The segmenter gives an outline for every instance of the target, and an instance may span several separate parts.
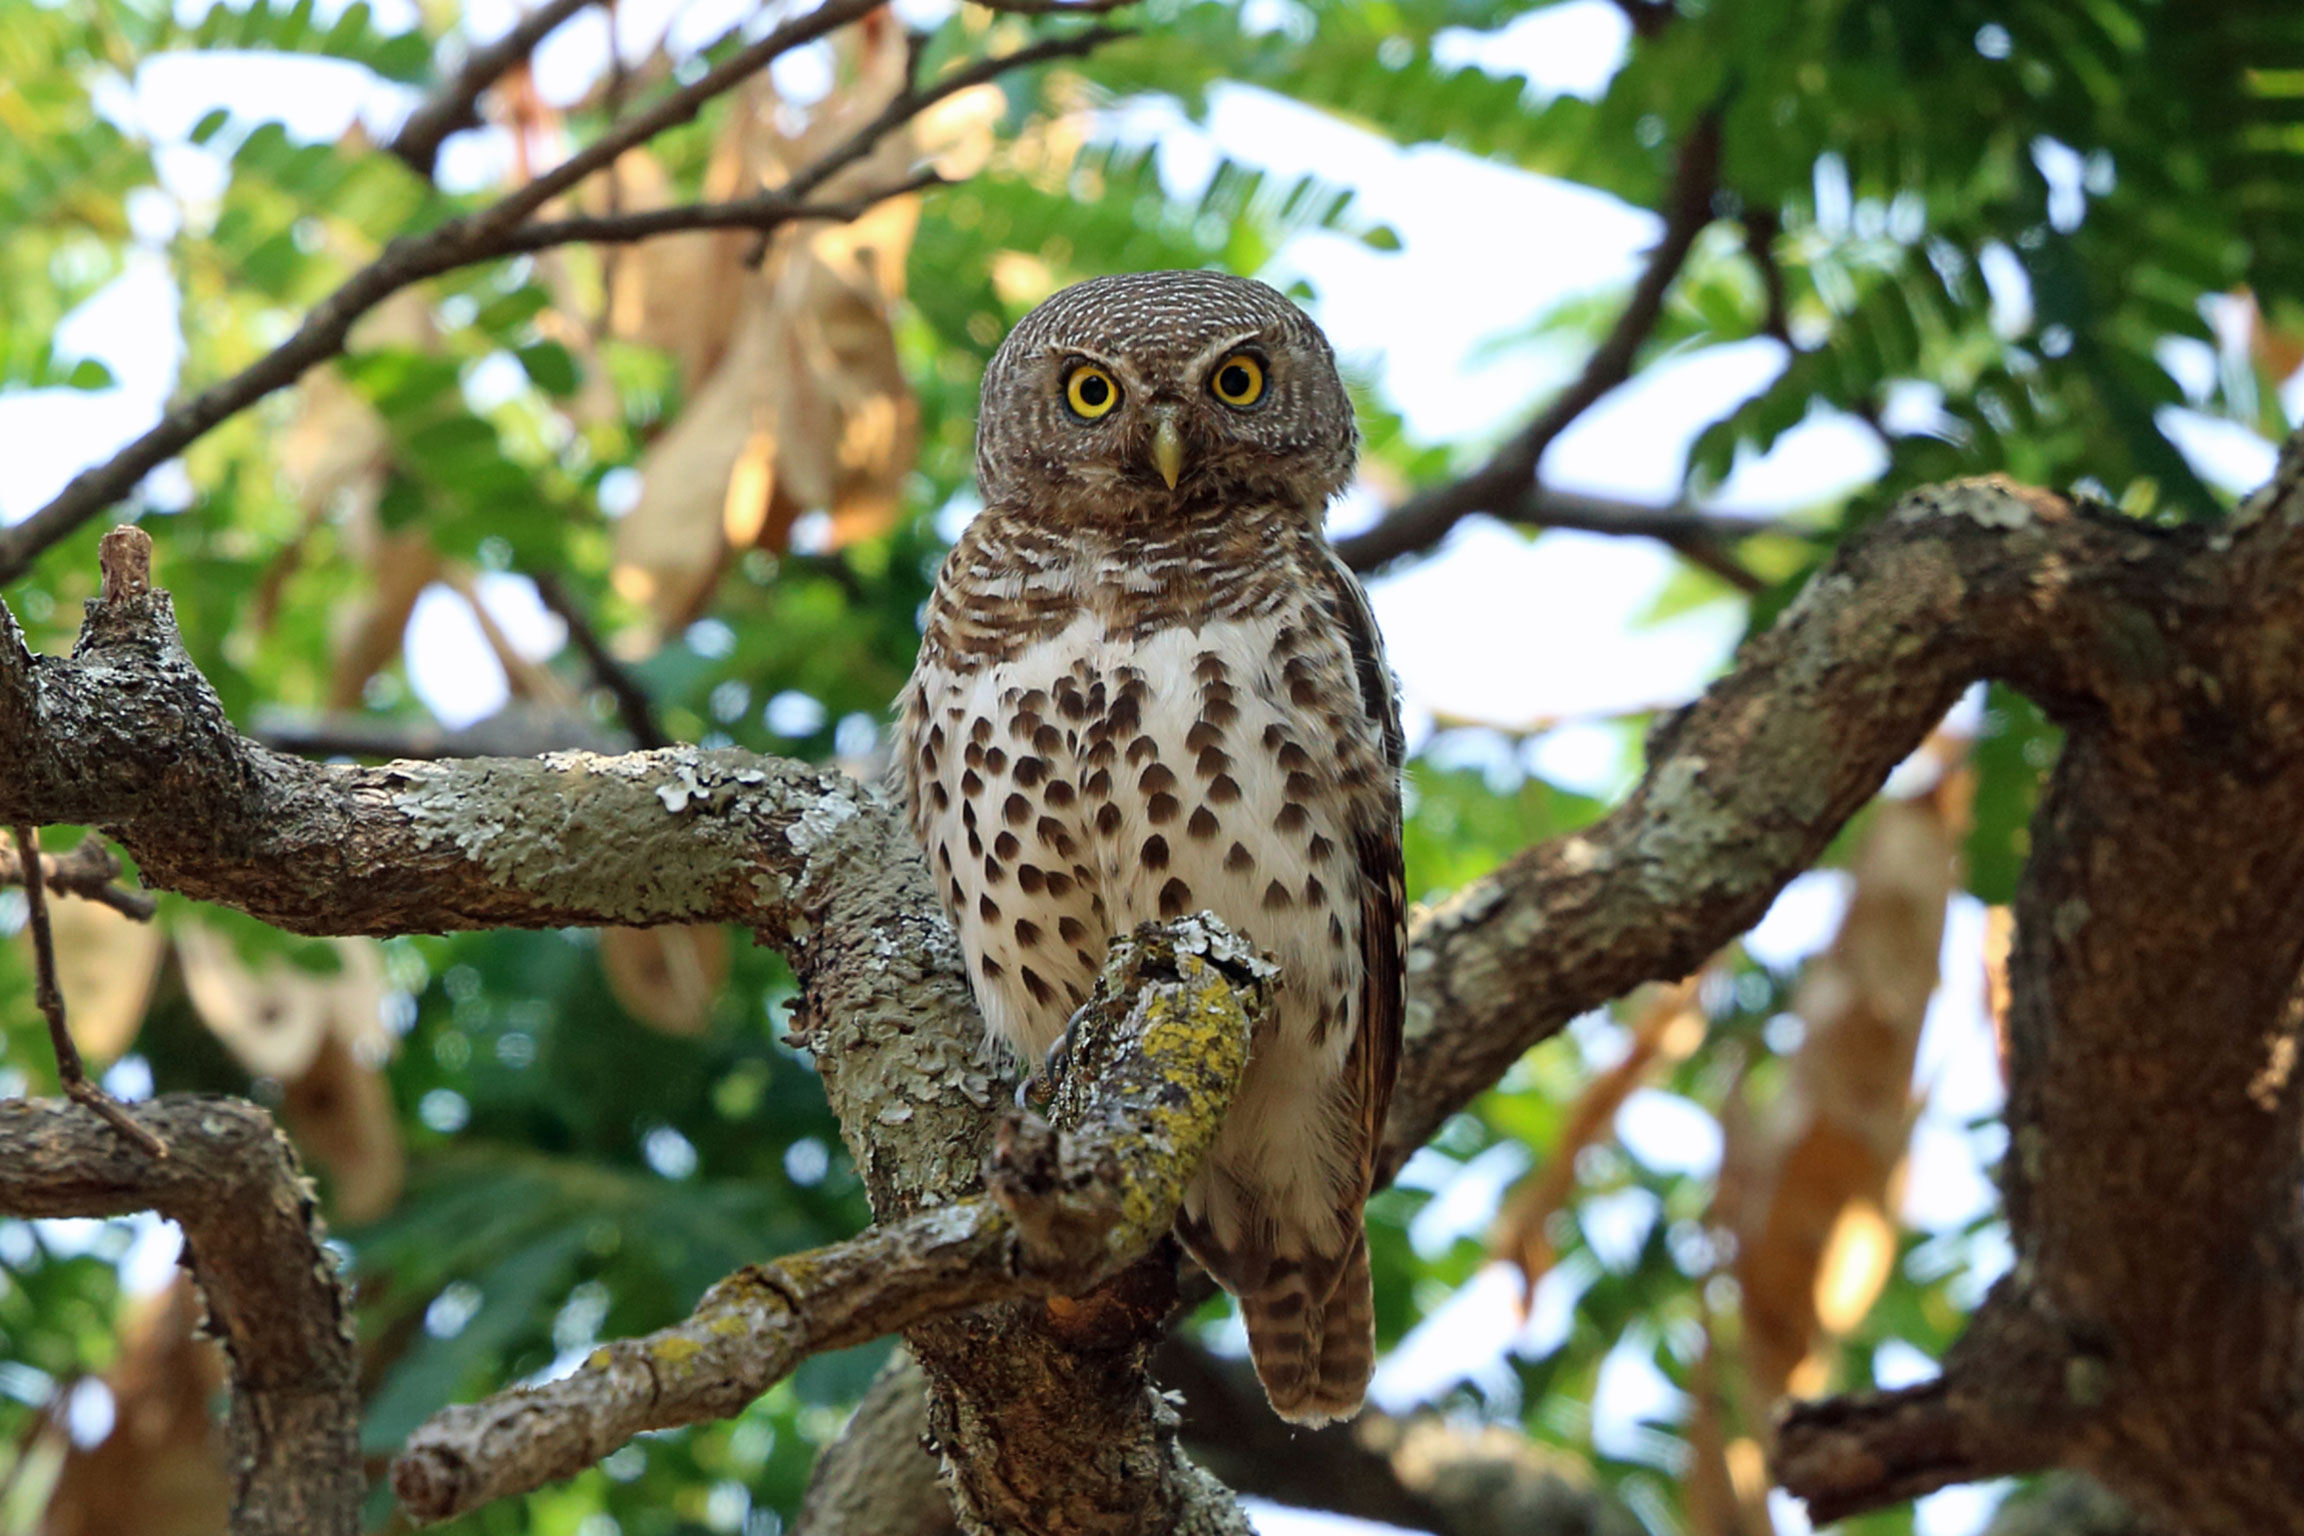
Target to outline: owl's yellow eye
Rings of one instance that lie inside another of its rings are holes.
[[[1120,394],[1117,384],[1105,370],[1092,364],[1082,364],[1072,370],[1066,381],[1065,396],[1067,404],[1074,414],[1085,420],[1094,420],[1108,414],[1118,403]]]
[[[1256,358],[1244,353],[1234,355],[1221,363],[1210,380],[1210,389],[1220,401],[1237,409],[1255,405],[1262,397],[1265,387],[1264,371]]]

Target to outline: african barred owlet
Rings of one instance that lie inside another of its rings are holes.
[[[1389,676],[1365,595],[1323,542],[1323,510],[1352,472],[1355,420],[1324,336],[1300,310],[1269,286],[1212,273],[1163,272],[1086,281],[1032,310],[1000,347],[984,377],[976,463],[984,507],[942,567],[903,711],[895,770],[993,1032],[1030,1061],[1049,1050],[1093,988],[1111,935],[1206,908],[1279,962],[1282,980],[1215,1148],[1187,1195],[1177,1230],[1191,1253],[1241,1302],[1256,1367],[1275,1410],[1313,1425],[1355,1413],[1373,1367],[1373,1305],[1362,1214],[1397,1060],[1403,1004],[1402,747]]]

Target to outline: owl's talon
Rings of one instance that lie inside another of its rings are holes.
[[[1041,1063],[1018,1084],[1015,1097],[1017,1108],[1043,1109],[1052,1096],[1057,1078],[1065,1070],[1081,1022],[1090,1009],[1085,1003],[1073,1012],[1064,1029]]]

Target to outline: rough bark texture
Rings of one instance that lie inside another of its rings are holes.
[[[359,1404],[349,1308],[332,1256],[323,1249],[318,1213],[293,1151],[262,1110],[234,1100],[170,1096],[129,1110],[136,1122],[168,1146],[166,1157],[147,1156],[89,1109],[45,1101],[0,1101],[0,1211],[23,1217],[123,1215],[153,1209],[182,1227],[187,1265],[206,1303],[209,1326],[229,1355],[235,1384],[227,1429],[234,1483],[234,1536],[355,1536],[365,1487],[358,1447]]]
[[[732,1415],[814,1353],[861,1344],[901,1327],[1022,1294],[1058,1298],[1091,1289],[1164,1239],[1190,1179],[1213,1142],[1246,1061],[1253,1024],[1266,1005],[1271,969],[1241,941],[1200,917],[1145,930],[1116,942],[1097,1000],[1081,1023],[1074,1068],[1056,1094],[1056,1128],[1028,1113],[1002,1119],[983,1194],[879,1222],[854,1239],[740,1271],[711,1290],[688,1320],[647,1337],[602,1346],[571,1376],[444,1410],[418,1429],[393,1467],[393,1489],[413,1519],[434,1522],[582,1470],[641,1432]]]
[[[1390,1166],[1560,1022],[1647,979],[1677,976],[1756,919],[1975,678],[2005,679],[2047,707],[2069,737],[2034,830],[2013,955],[2008,1209],[2019,1258],[1930,1386],[1794,1410],[1780,1426],[1778,1475],[1826,1518],[1969,1478],[2056,1464],[2090,1471],[2154,1522],[2195,1534],[2304,1528],[2299,1187],[2304,1101],[2295,1072],[2304,902],[2304,438],[2268,489],[2223,526],[2161,530],[1991,480],[1921,491],[1857,536],[1705,698],[1656,731],[1647,778],[1624,806],[1588,831],[1529,851],[1424,917],[1411,956],[1410,1040],[1386,1145]],[[235,904],[306,932],[384,932],[503,923],[742,921],[791,955],[804,990],[799,1020],[883,1224],[974,1195],[1003,1085],[983,1049],[954,946],[901,824],[879,797],[837,776],[735,753],[667,752],[359,769],[310,767],[236,736],[175,641],[164,595],[122,584],[97,603],[74,660],[32,659],[0,610],[0,821],[87,821],[114,832],[154,881]],[[930,1426],[966,1524],[1024,1533],[1241,1529],[1228,1497],[1188,1463],[1142,1363],[1176,1296],[1173,1264],[1156,1255],[1076,1301],[1011,1303],[908,1330],[931,1386]]]

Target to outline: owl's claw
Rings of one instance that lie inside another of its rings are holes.
[[[1072,1013],[1064,1029],[1039,1066],[1018,1083],[1014,1100],[1018,1108],[1043,1109],[1052,1095],[1057,1078],[1066,1067],[1081,1021],[1088,1011],[1089,1005],[1084,1004]]]

